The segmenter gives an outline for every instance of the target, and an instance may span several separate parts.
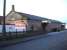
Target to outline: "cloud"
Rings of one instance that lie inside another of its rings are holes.
[[[11,9],[11,5],[14,4],[15,6],[16,11],[22,12],[35,15],[42,16],[48,18],[54,19],[62,21],[65,21],[66,23],[67,10],[67,4],[66,6],[67,1],[64,5],[64,0],[7,0],[7,4],[5,5],[7,5],[6,10],[6,14],[8,14]],[[2,12],[2,10],[0,10],[1,12]],[[1,3],[2,3],[3,2],[1,2]],[[1,1],[1,0],[0,0],[0,1]],[[1,13],[1,14],[2,14],[2,13]]]

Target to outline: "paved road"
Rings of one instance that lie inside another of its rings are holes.
[[[61,32],[57,32],[49,33],[47,37],[43,37],[38,39],[33,40],[22,43],[21,43],[14,45],[6,47],[0,48],[0,50],[67,50],[67,31],[63,31]]]

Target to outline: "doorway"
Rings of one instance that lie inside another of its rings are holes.
[[[49,24],[47,23],[41,23],[42,27],[43,30],[46,31],[46,26]]]

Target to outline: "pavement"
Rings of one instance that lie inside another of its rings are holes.
[[[0,41],[0,47],[4,47],[16,44],[29,41],[34,40],[39,38],[49,36],[46,34],[43,34],[34,36],[23,38],[18,38],[10,40],[5,40],[5,39],[2,41]]]
[[[67,30],[64,31],[61,31],[61,32],[52,32],[52,33],[49,33],[45,35],[43,34],[43,35],[39,35],[39,36],[28,37],[28,38],[23,39],[21,38],[21,39],[13,40],[13,44],[12,41],[8,41],[12,43],[12,45],[7,45],[7,46],[1,46],[0,50],[67,50]],[[17,41],[20,41],[20,42]],[[2,43],[4,43],[2,42]],[[22,42],[20,43],[20,42]],[[6,42],[5,42],[6,43]],[[14,43],[15,42],[15,43]],[[9,43],[8,44],[9,44]]]

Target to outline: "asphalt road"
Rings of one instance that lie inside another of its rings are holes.
[[[58,32],[48,33],[48,36],[46,37],[44,37],[33,40],[22,43],[17,44],[6,47],[0,48],[0,50],[67,50],[67,30],[65,31]]]

